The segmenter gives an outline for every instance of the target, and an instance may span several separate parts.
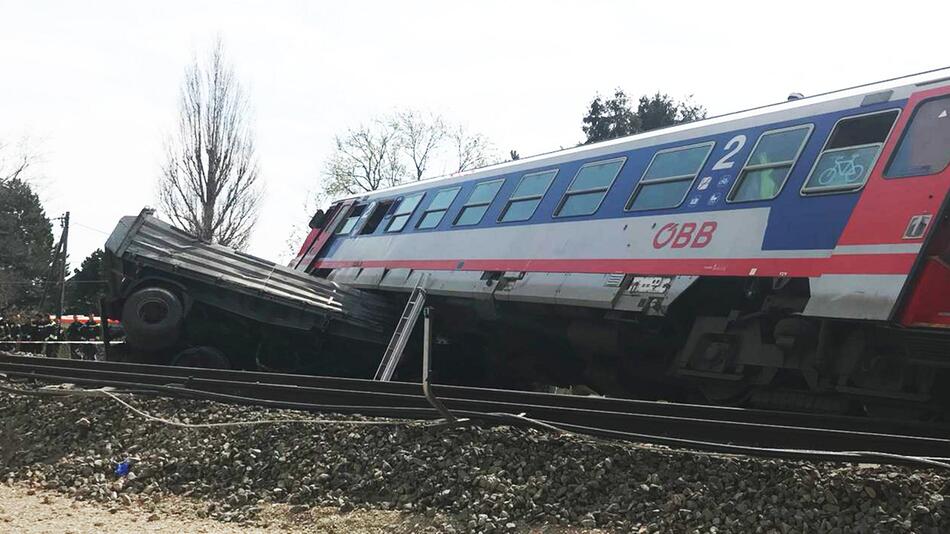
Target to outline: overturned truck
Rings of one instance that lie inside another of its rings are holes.
[[[191,366],[305,372],[346,376],[371,376],[390,337],[398,312],[385,298],[314,277],[223,246],[210,244],[155,218],[147,208],[137,216],[123,217],[106,242],[106,260],[109,290],[103,308],[108,317],[121,320],[127,339],[122,351],[113,351],[119,360]]]

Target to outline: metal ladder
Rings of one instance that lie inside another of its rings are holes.
[[[374,376],[374,380],[381,381],[390,381],[397,365],[401,359],[404,350],[416,322],[424,307],[426,298],[426,292],[422,285],[420,279],[420,284],[414,287],[407,302],[403,313],[399,320],[377,370]]]

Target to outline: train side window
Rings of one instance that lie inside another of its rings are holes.
[[[929,175],[943,171],[950,163],[950,96],[944,96],[923,102],[917,106],[884,174],[885,178],[896,178]]]
[[[365,203],[364,205],[356,205],[351,208],[344,223],[340,226],[336,232],[336,235],[343,235],[348,234],[351,232],[363,213],[366,207]]]
[[[758,139],[728,197],[729,202],[741,202],[773,199],[781,192],[788,177],[808,139],[814,125],[809,124],[764,132]]]
[[[383,219],[392,207],[396,200],[387,200],[378,202],[373,210],[368,217],[366,222],[359,231],[359,235],[367,235],[372,234],[376,230]]]
[[[677,207],[683,202],[696,177],[702,169],[714,146],[713,141],[700,144],[663,150],[656,152],[627,203],[625,210],[647,210]]]
[[[424,212],[417,225],[417,228],[424,229],[428,229],[435,228],[442,220],[445,214],[458,194],[460,187],[454,187],[452,188],[444,189],[438,192]]]
[[[385,232],[398,232],[403,229],[416,208],[423,198],[424,193],[416,193],[418,194],[409,195],[403,198],[399,203],[395,211],[386,228]]]
[[[482,219],[485,213],[497,194],[502,185],[505,180],[501,179],[478,184],[474,189],[454,222],[455,225],[462,226],[478,224]]]
[[[525,174],[512,194],[504,208],[498,220],[500,222],[511,222],[528,220],[533,215],[556,175],[559,170],[555,169],[547,171]]]
[[[599,208],[603,200],[626,161],[626,157],[621,157],[608,160],[587,163],[578,170],[573,179],[554,214],[555,217],[589,215],[595,213]]]
[[[379,205],[379,201],[371,201],[363,211],[353,230],[356,235],[362,235],[367,222],[373,215],[376,211],[376,209]]]
[[[863,187],[891,130],[900,111],[895,109],[882,112],[843,118],[837,122],[822,151],[818,157],[802,189],[803,194],[815,194],[853,191]]]

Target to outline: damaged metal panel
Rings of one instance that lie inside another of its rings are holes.
[[[121,265],[122,282],[119,299],[148,279],[167,279],[186,289],[191,298],[255,320],[287,327],[307,329],[318,326],[332,332],[337,328],[343,335],[384,339],[394,323],[395,311],[384,298],[316,277],[222,246],[207,243],[152,216],[150,210],[144,210],[140,215],[123,217],[106,242],[106,251],[122,262],[112,261],[114,269]]]
[[[810,278],[810,286],[811,296],[804,311],[804,315],[869,320],[887,320],[906,280],[906,275],[826,275]]]

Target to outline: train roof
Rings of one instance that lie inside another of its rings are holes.
[[[793,119],[841,109],[855,108],[866,104],[905,99],[920,87],[935,84],[950,85],[950,66],[899,77],[724,114],[692,122],[658,129],[597,143],[549,152],[457,173],[415,181],[363,194],[344,197],[338,200],[380,198],[464,181],[513,172],[518,172],[580,159],[592,158],[651,145],[686,140],[707,135],[711,135],[760,123]]]

